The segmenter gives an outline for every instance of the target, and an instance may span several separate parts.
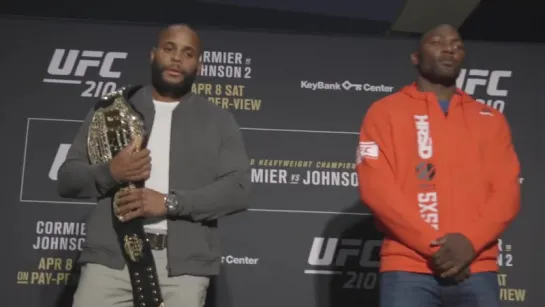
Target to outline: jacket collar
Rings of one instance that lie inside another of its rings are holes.
[[[154,108],[153,104],[152,91],[152,84],[148,84],[143,86],[139,91],[135,93],[132,99],[131,99],[136,107],[145,109]],[[184,103],[182,104],[187,104],[193,102],[194,93],[190,91],[179,100]]]
[[[135,93],[130,99],[133,106],[141,113],[144,118],[144,124],[147,131],[151,131],[151,128],[154,120],[155,114],[155,107],[153,103],[152,92],[152,86],[153,85],[149,84],[144,86]],[[196,95],[190,91],[185,95],[181,98],[180,102],[174,110],[175,114],[195,103],[196,99]]]
[[[403,87],[401,91],[414,99],[428,101],[433,101],[437,99],[434,93],[428,92],[423,92],[418,89],[416,82],[414,82],[409,85]],[[460,102],[462,103],[471,102],[472,100],[470,96],[461,90],[457,88],[454,96],[453,97],[453,102]]]

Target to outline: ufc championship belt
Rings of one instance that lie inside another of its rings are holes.
[[[145,136],[145,130],[143,118],[129,102],[129,98],[143,86],[129,86],[120,89],[105,96],[96,104],[88,132],[87,138],[88,154],[92,164],[100,164],[108,162],[125,147],[134,140],[138,140],[136,151],[142,149]],[[112,207],[113,226],[115,230],[129,271],[133,294],[134,307],[165,307],[160,289],[154,258],[144,230],[142,218],[138,218],[127,222],[122,222],[117,215],[117,210],[118,193],[125,190],[141,187],[143,183],[132,182],[123,183],[113,196]]]

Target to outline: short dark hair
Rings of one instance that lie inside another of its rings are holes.
[[[196,30],[190,25],[186,23],[179,23],[177,24],[172,24],[162,27],[159,31],[156,37],[156,41],[155,46],[156,48],[159,47],[160,39],[164,32],[173,27],[187,28],[188,29],[194,32],[197,36],[198,38],[198,34]],[[199,38],[198,52],[200,56],[203,52],[203,48],[202,43]]]

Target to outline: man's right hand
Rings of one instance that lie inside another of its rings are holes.
[[[444,272],[444,268],[443,268],[436,266],[436,264],[432,262],[431,264],[433,268],[434,272],[438,277],[445,278],[457,284],[462,282],[469,278],[471,275],[470,265],[465,266],[459,271],[455,274],[448,277],[445,277],[441,276]]]
[[[141,140],[137,139],[120,151],[110,162],[110,170],[113,177],[115,179],[119,182],[135,182],[145,180],[149,178],[151,169],[151,162],[150,151],[147,149],[143,149],[135,153],[136,149],[141,142]]]
[[[451,278],[457,283],[460,283],[469,278],[471,274],[470,269],[471,268],[467,267],[466,268],[462,270],[456,275]]]

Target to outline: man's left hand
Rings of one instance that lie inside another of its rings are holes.
[[[129,221],[138,217],[166,216],[167,209],[164,203],[165,195],[156,191],[146,188],[140,188],[138,189],[130,189],[120,192],[118,196],[118,207],[117,214],[122,222]]]
[[[432,262],[435,267],[442,278],[451,278],[457,275],[469,265],[475,256],[475,251],[471,242],[467,237],[459,233],[451,233],[453,234],[448,234],[436,240],[431,243],[432,246],[440,246],[440,248],[432,257]]]

